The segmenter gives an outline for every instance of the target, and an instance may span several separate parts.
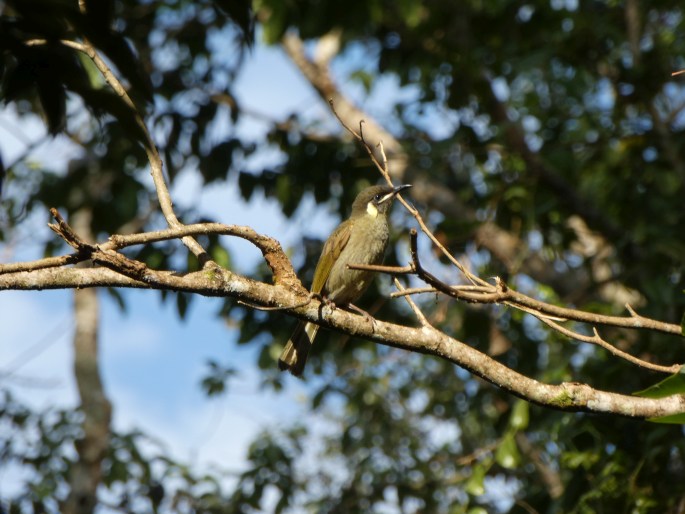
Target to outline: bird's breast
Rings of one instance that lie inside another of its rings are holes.
[[[388,225],[379,217],[371,223],[362,223],[355,226],[352,230],[349,241],[332,267],[324,291],[327,297],[334,302],[342,305],[356,301],[369,286],[375,274],[368,271],[348,269],[349,264],[382,264],[389,237]]]

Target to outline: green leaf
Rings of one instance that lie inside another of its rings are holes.
[[[660,382],[640,391],[633,393],[636,396],[648,398],[662,398],[678,394],[685,394],[685,366],[681,366],[679,372],[668,377]]]
[[[495,456],[496,462],[504,468],[507,469],[516,469],[520,464],[521,458],[514,436],[514,432],[509,432],[502,440],[496,451]]]
[[[188,307],[192,298],[189,294],[178,292],[176,295],[176,304],[178,315],[181,320],[185,320],[186,315],[187,313]]]
[[[201,382],[201,386],[207,396],[216,396],[222,394],[226,391],[228,381],[237,374],[237,370],[229,366],[223,366],[216,361],[210,359],[207,363],[210,369],[208,375],[203,378]]]
[[[487,459],[487,460],[480,462],[473,467],[472,475],[468,480],[465,487],[466,492],[474,496],[479,496],[485,493],[484,480],[486,475],[492,464],[492,459]]]
[[[105,291],[111,298],[119,308],[125,314],[127,306],[125,302],[124,297],[119,290],[112,288],[106,288]]]
[[[593,451],[577,452],[579,451],[568,451],[561,454],[560,463],[565,467],[572,469],[576,469],[581,468],[587,470],[597,463],[600,457],[598,454]]]
[[[682,318],[681,319],[681,332],[685,337],[685,313],[684,313]]]
[[[680,414],[676,414],[667,416],[651,418],[648,418],[647,421],[655,423],[670,424],[685,424],[685,412]]]
[[[210,183],[214,181],[224,179],[228,173],[233,161],[233,155],[235,150],[239,149],[241,143],[236,139],[230,139],[216,145],[209,151],[207,155],[202,158],[199,169],[203,176],[206,183]]]
[[[401,0],[398,4],[401,15],[408,27],[414,28],[418,26],[424,18],[426,13],[423,2],[418,0]]]
[[[529,419],[529,406],[528,402],[519,399],[514,404],[509,422],[511,428],[517,431],[524,430],[528,427]]]

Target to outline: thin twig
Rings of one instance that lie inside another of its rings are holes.
[[[390,298],[397,298],[417,294],[423,294],[430,293],[435,294],[440,292],[436,288],[430,287],[420,287],[415,288],[406,288],[401,291],[396,291],[389,294]]]
[[[405,299],[419,321],[423,327],[427,327],[434,328],[427,319],[421,310],[413,300],[410,296],[404,296]],[[394,276],[393,281],[395,286],[400,292],[404,290],[404,288],[398,279]]]
[[[49,223],[48,227],[63,238],[70,246],[79,251],[90,250],[93,248],[88,244],[79,236],[76,233],[63,218],[56,208],[51,208],[50,212],[57,223],[53,224]]]
[[[551,305],[504,287],[494,286],[469,271],[445,248],[426,225],[418,210],[408,204],[399,194],[398,199],[408,211],[417,221],[422,232],[427,235],[432,242],[464,275],[472,284],[485,287],[486,291],[472,292],[454,289],[438,279],[421,267],[416,250],[415,234],[413,237],[412,250],[412,262],[416,269],[417,275],[439,291],[456,298],[475,303],[502,303],[529,312],[544,316],[548,319],[565,319],[597,324],[610,325],[631,328],[648,328],[667,333],[681,335],[680,325],[671,324],[645,318],[631,311],[631,317],[605,316]],[[369,143],[365,140],[361,131],[357,132],[350,127],[337,112],[333,101],[329,100],[332,111],[343,127],[363,145],[373,163],[388,183],[392,185],[382,142],[378,145],[383,163],[379,162]]]
[[[51,268],[55,268],[77,263],[83,259],[77,254],[69,254],[65,255],[45,258],[34,261],[24,262],[19,262],[4,264],[0,264],[0,274],[30,271]]]
[[[578,332],[569,329],[545,317],[530,313],[538,319],[556,331],[570,338],[584,342],[597,345],[607,350],[614,355],[638,366],[655,371],[670,374],[676,373],[680,369],[681,365],[677,364],[666,366],[651,363],[638,358],[617,348],[602,338],[599,334],[596,328],[593,327],[593,336],[584,335]]]
[[[163,170],[163,162],[158,150],[143,118],[122,84],[99,54],[95,48],[88,40],[84,38],[83,42],[79,42],[67,40],[60,40],[61,45],[80,51],[88,56],[103,76],[106,82],[130,109],[134,119],[144,138],[143,145],[150,165],[150,169],[161,210],[169,226],[175,228],[182,226],[174,211],[170,193],[165,180]],[[181,240],[195,256],[199,258],[200,262],[204,265],[211,261],[203,247],[191,237],[185,237]],[[33,39],[25,42],[26,46],[44,45],[49,42],[44,39]]]
[[[346,266],[350,269],[355,270],[371,271],[374,272],[385,273],[394,275],[399,274],[414,274],[415,270],[412,265],[402,266],[371,265],[367,264],[349,264]]]
[[[382,142],[378,143],[379,152],[383,162],[379,161],[372,147],[364,137],[362,129],[363,119],[360,123],[360,128],[358,132],[351,128],[342,118],[336,110],[333,99],[329,99],[329,104],[333,113],[343,127],[361,143],[375,166],[379,171],[389,185],[393,185],[388,166],[388,162]],[[399,194],[396,197],[409,213],[415,218],[421,229],[429,238],[434,245],[448,258],[453,265],[458,268],[470,282],[474,284],[486,285],[488,283],[474,275],[461,264],[445,247],[437,238],[427,226],[418,210],[412,206]]]

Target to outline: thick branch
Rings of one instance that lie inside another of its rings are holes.
[[[273,239],[255,232],[251,227],[213,223],[186,225],[164,230],[126,235],[112,235],[107,242],[96,245],[91,245],[83,241],[69,226],[55,208],[50,210],[57,223],[48,225],[78,251],[73,254],[42,259],[36,261],[5,264],[0,264],[0,274],[12,273],[50,268],[55,268],[93,258],[93,252],[101,252],[99,257],[104,265],[112,260],[122,263],[125,257],[113,251],[136,245],[145,244],[192,236],[215,234],[239,237],[252,243],[259,249],[273,273],[274,282],[299,290],[302,286],[279,242]]]
[[[101,287],[143,287],[238,299],[256,305],[282,308],[286,311],[291,305],[290,313],[298,318],[318,323],[326,327],[385,345],[440,357],[464,368],[491,383],[515,395],[541,405],[564,410],[610,413],[639,418],[666,416],[685,412],[685,396],[679,395],[661,399],[642,398],[597,390],[588,385],[575,383],[545,384],[524,376],[460,341],[429,327],[416,328],[378,321],[371,324],[359,316],[340,309],[327,309],[315,298],[303,303],[307,296],[306,291],[299,293],[287,287],[259,282],[219,268],[200,271],[183,275],[166,271],[146,270],[144,280],[137,280],[110,269],[98,268],[86,269],[68,268],[64,269],[48,269],[11,273],[0,275],[0,290],[13,289],[43,289]]]

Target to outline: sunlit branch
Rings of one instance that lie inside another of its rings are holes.
[[[95,47],[85,38],[82,42],[67,40],[60,40],[60,44],[81,52],[88,56],[100,72],[107,83],[130,110],[136,123],[144,138],[143,145],[150,165],[150,169],[161,210],[169,226],[174,228],[182,226],[173,209],[173,205],[163,172],[163,162],[155,143],[142,116],[122,84],[99,54]],[[201,245],[188,235],[181,240],[200,261],[204,265],[210,261],[208,255]],[[33,39],[25,42],[26,46],[44,45],[48,43],[46,39]]]
[[[438,279],[424,268],[421,264],[418,252],[416,229],[410,231],[411,264],[403,267],[377,267],[367,266],[360,269],[392,274],[415,274],[422,280],[428,284],[428,288],[401,291],[391,294],[396,297],[421,292],[439,292],[463,301],[485,304],[504,304],[531,314],[566,336],[578,339],[582,335],[566,329],[553,321],[572,320],[587,323],[629,328],[649,329],[675,335],[681,335],[681,326],[647,318],[636,313],[630,306],[625,305],[631,316],[609,316],[561,307],[537,300],[511,289],[504,281],[495,276],[495,286],[470,272],[443,246],[425,223],[419,212],[399,195],[399,200],[418,222],[422,232],[428,236],[431,241],[472,284],[471,289],[466,289],[449,285]],[[379,160],[369,142],[365,139],[363,129],[363,119],[359,123],[359,129],[355,130],[347,124],[337,112],[333,100],[329,100],[331,109],[342,126],[364,146],[372,162],[388,183],[393,185],[382,141],[377,145],[380,150],[381,159]],[[616,355],[638,365],[656,371],[671,373],[678,369],[680,365],[662,366],[645,362],[617,349],[599,337],[595,329],[595,337],[590,341],[606,348]]]
[[[168,290],[234,299],[248,305],[286,310],[292,315],[344,333],[401,349],[433,355],[449,361],[514,395],[551,408],[611,413],[631,417],[657,417],[685,412],[685,398],[679,396],[657,399],[634,397],[595,389],[588,385],[575,383],[546,384],[520,374],[474,348],[431,327],[416,305],[414,311],[423,326],[416,328],[376,320],[372,323],[363,323],[360,316],[341,309],[325,309],[321,299],[312,296],[302,287],[286,254],[276,240],[257,233],[248,227],[223,226],[211,223],[200,232],[201,225],[175,228],[153,233],[114,237],[100,246],[86,242],[53,210],[56,223],[51,227],[74,248],[78,257],[91,260],[96,267],[67,267],[31,269],[0,274],[0,290],[12,289],[31,290],[100,287],[126,287]],[[242,237],[259,248],[274,274],[274,283],[260,282],[219,267],[188,273],[151,269],[146,264],[124,256],[116,249],[129,245],[160,241],[206,231]],[[439,289],[466,294],[476,294],[480,289],[451,288],[444,283]],[[511,290],[501,283],[492,286],[494,294],[501,294]],[[431,276],[419,263],[414,265],[424,279]],[[411,239],[414,248],[416,239],[415,233]]]
[[[404,297],[412,311],[418,319],[420,323],[423,327],[428,327],[433,328],[431,324],[428,321],[426,317],[418,306],[409,295]],[[393,279],[395,287],[401,292],[405,289],[396,277]]]

